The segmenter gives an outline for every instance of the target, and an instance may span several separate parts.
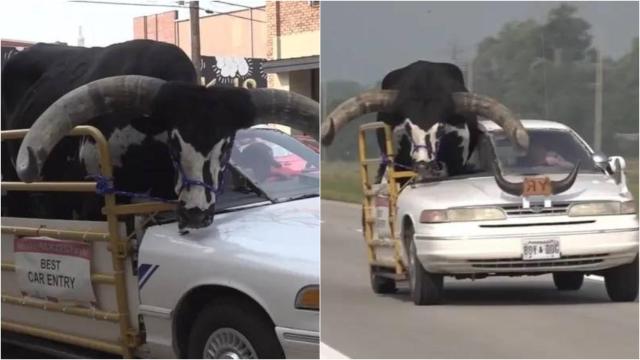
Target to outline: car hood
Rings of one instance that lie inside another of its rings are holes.
[[[448,180],[446,181],[419,184],[405,188],[400,196],[403,201],[412,201],[409,199],[427,199],[442,208],[513,203],[521,202],[520,197],[511,195],[504,192],[497,186],[494,177],[487,176]],[[621,188],[611,177],[603,174],[579,174],[573,186],[565,192],[552,196],[552,201],[588,201],[607,200],[622,201],[630,198],[630,194],[620,194]],[[505,176],[510,181],[522,181],[522,177],[514,176]],[[564,175],[550,175],[551,180],[560,180]]]
[[[320,202],[318,197],[244,208],[228,212],[216,214],[212,225],[206,228],[191,230],[183,235],[177,234],[175,222],[150,228],[151,236],[170,236],[172,243],[179,243],[188,248],[198,247],[202,253],[210,253],[214,256],[222,255],[228,261],[236,263],[253,264],[258,268],[262,266],[275,267],[292,271],[314,278],[319,277],[320,243],[319,234],[320,218]]]

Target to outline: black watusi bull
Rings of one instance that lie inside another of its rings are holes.
[[[317,132],[318,106],[313,100],[287,91],[271,89],[207,88],[197,84],[195,71],[189,59],[182,50],[172,45],[146,40],[135,40],[100,48],[84,48],[45,44],[38,44],[10,58],[2,73],[2,129],[31,129],[21,143],[10,143],[3,155],[3,180],[21,180],[29,182],[41,179],[50,181],[77,180],[99,172],[96,146],[91,139],[63,138],[74,126],[86,124],[98,127],[108,140],[114,166],[114,188],[131,192],[145,192],[155,197],[172,198],[177,194],[179,227],[204,227],[212,222],[217,188],[237,130],[248,127],[260,120],[283,123],[313,134]],[[84,218],[100,218],[95,196],[44,195],[34,200],[18,193],[9,193],[8,215],[71,218],[74,210]],[[34,203],[44,209],[34,215]],[[5,169],[7,161],[14,165],[12,169]]]
[[[398,169],[413,168],[421,178],[436,176],[449,176],[461,174],[470,169],[470,162],[480,134],[477,124],[478,115],[491,119],[504,129],[506,134],[517,148],[524,150],[528,149],[529,141],[527,133],[520,121],[509,109],[494,99],[467,91],[460,69],[455,64],[418,61],[407,66],[390,72],[383,79],[381,89],[369,90],[343,102],[328,116],[322,127],[322,143],[329,146],[338,131],[351,120],[370,112],[378,112],[378,120],[390,125],[396,135],[400,135],[397,154],[393,160]],[[498,170],[497,174],[502,182],[497,182],[502,188],[511,193],[517,192],[519,184],[508,186]],[[378,131],[378,142],[382,153],[384,150],[384,131]],[[385,166],[381,165],[378,174],[378,182],[383,178]]]

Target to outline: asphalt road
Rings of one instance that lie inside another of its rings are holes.
[[[530,277],[496,277],[473,281],[445,278],[445,305],[416,307],[410,300],[405,286],[395,295],[375,295],[370,289],[365,249],[360,228],[360,206],[330,201],[322,201],[322,241],[321,324],[322,342],[340,354],[353,358],[600,358],[639,358],[639,303],[610,303],[603,282],[597,279],[587,278],[581,290],[573,292],[561,292],[556,290],[550,275]]]

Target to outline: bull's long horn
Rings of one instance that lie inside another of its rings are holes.
[[[503,177],[502,172],[496,160],[494,160],[493,165],[494,173],[494,177],[499,188],[505,192],[512,195],[518,196],[522,195],[523,189],[523,182],[511,182],[507,180]]]
[[[557,181],[551,181],[552,191],[553,194],[558,194],[568,190],[574,183],[577,177],[578,172],[580,167],[580,161],[578,161],[572,170],[567,177],[561,180]]]
[[[397,96],[398,92],[394,90],[384,90],[374,89],[362,93],[346,100],[333,110],[322,124],[321,134],[322,142],[325,146],[331,144],[334,138],[336,133],[350,121],[362,115],[373,112],[387,111],[391,110],[393,104]]]
[[[523,191],[523,182],[510,182],[504,178],[500,169],[496,162],[494,160],[494,171],[496,183],[504,192],[517,196],[521,196]],[[567,191],[574,183],[577,177],[580,165],[579,160],[568,175],[568,176],[561,180],[555,181],[551,181],[551,192],[555,195]]]
[[[294,92],[276,89],[266,88],[255,88],[250,90],[251,97],[256,109],[256,114],[259,123],[266,123],[271,122],[286,125],[312,135],[316,138],[318,137],[319,108],[319,104],[312,99]]]
[[[147,114],[151,112],[153,100],[158,91],[165,81],[160,79],[150,77],[134,75],[126,75],[100,79],[79,87],[67,93],[47,108],[34,123],[22,142],[18,154],[16,165],[18,175],[23,181],[30,182],[38,179],[46,159],[55,145],[76,126],[84,124],[96,117],[107,113],[120,112]]]
[[[505,106],[496,100],[487,96],[466,92],[455,92],[452,96],[457,112],[471,112],[492,120],[502,128],[513,144],[514,144],[522,150],[528,150],[529,144],[529,137],[524,127],[518,118]]]

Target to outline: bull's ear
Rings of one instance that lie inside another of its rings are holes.
[[[256,108],[252,102],[250,92],[246,89],[240,88],[223,87],[225,88],[208,88],[207,90],[215,100],[216,104],[222,108],[225,115],[215,119],[216,122],[220,122],[231,127],[235,130],[252,126],[254,124],[256,115]]]

